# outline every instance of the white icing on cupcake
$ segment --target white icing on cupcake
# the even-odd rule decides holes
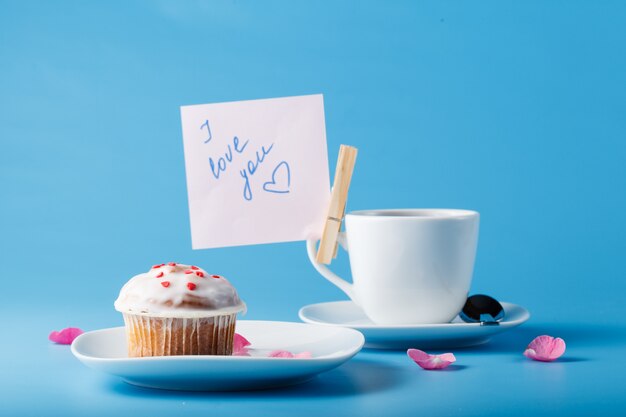
[[[209,274],[201,268],[195,266],[175,263],[154,265],[148,272],[134,276],[122,287],[118,299],[114,302],[115,310],[126,313],[157,317],[204,317],[236,313],[245,311],[246,307],[239,297],[234,287],[222,276]]]

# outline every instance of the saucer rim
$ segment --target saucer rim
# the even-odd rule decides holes
[[[334,301],[317,303],[306,305],[300,308],[298,312],[299,317],[304,323],[338,327],[345,327],[357,330],[363,329],[366,330],[372,329],[407,330],[412,330],[442,328],[469,328],[473,327],[482,328],[486,327],[478,323],[457,322],[439,323],[417,324],[408,324],[388,325],[372,323],[362,324],[339,323],[335,322],[320,321],[309,318],[304,314],[305,310],[316,306],[329,305],[346,304],[357,305],[351,300]],[[500,302],[506,312],[514,308],[521,309],[521,317],[514,320],[506,320],[506,314],[503,320],[499,322],[498,327],[503,328],[515,327],[527,321],[531,316],[529,310],[520,305],[508,302]]]

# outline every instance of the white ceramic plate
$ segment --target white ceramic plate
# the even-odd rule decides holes
[[[74,355],[87,366],[109,374],[118,376],[128,383],[145,387],[178,390],[201,390],[216,391],[262,389],[290,385],[307,381],[316,375],[339,366],[360,351],[364,342],[364,336],[353,329],[297,323],[266,321],[245,321],[239,320],[235,330],[251,342],[250,357],[232,356],[171,356],[136,358],[128,358],[124,327],[111,328],[84,333],[74,341],[71,348]],[[312,359],[268,358],[268,352],[279,349],[297,353],[308,351],[312,353]]]
[[[299,316],[304,322],[336,327],[341,326],[359,330],[366,337],[365,347],[381,349],[404,349],[408,348],[435,349],[467,347],[487,343],[493,336],[522,324],[531,316],[524,307],[509,303],[501,303],[505,311],[505,317],[498,325],[482,326],[478,323],[466,323],[457,318],[450,323],[440,324],[406,325],[377,325],[367,318],[361,309],[351,301],[340,301],[315,304],[306,306],[300,309]]]

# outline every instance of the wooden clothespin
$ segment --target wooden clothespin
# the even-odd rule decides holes
[[[341,144],[340,148],[331,196],[331,199],[324,229],[320,242],[316,259],[318,263],[329,264],[336,255],[337,240],[343,218],[345,213],[346,201],[357,154],[357,149],[353,147]]]

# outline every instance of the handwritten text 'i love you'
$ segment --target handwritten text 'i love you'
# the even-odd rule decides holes
[[[290,192],[291,178],[291,172],[289,164],[285,161],[280,161],[273,169],[270,175],[263,177],[259,170],[266,161],[266,157],[274,150],[274,143],[266,144],[257,147],[250,143],[250,139],[243,141],[237,136],[233,136],[220,150],[217,140],[214,140],[208,119],[199,127],[205,134],[204,144],[213,147],[211,154],[208,159],[213,181],[220,181],[223,175],[228,175],[229,171],[237,170],[242,180],[242,194],[244,199],[248,201],[253,200],[253,181],[259,177],[264,180],[261,189],[266,192],[276,194],[286,194]]]

